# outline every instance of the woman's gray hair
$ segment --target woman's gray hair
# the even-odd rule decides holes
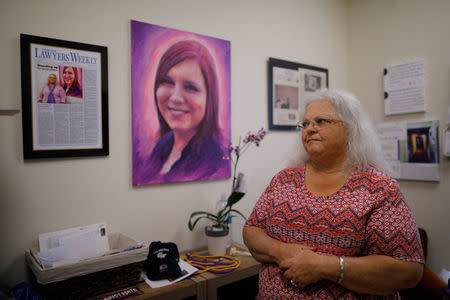
[[[370,165],[384,172],[389,172],[388,165],[383,157],[380,144],[376,132],[372,123],[362,107],[361,103],[355,96],[347,91],[326,89],[316,92],[305,100],[303,109],[301,111],[300,120],[303,120],[306,108],[310,103],[317,101],[326,101],[333,105],[344,125],[348,136],[348,158],[347,165],[361,170],[366,168]],[[310,159],[302,144],[300,148],[300,156],[295,163],[297,165],[303,165]]]

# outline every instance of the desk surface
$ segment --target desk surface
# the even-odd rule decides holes
[[[111,292],[91,298],[92,299],[100,299],[105,296],[113,294],[134,287],[136,287],[144,293],[143,295],[136,296],[131,299],[135,300],[152,299],[182,299],[197,295],[197,300],[210,299],[217,299],[217,288],[221,286],[247,278],[254,275],[258,274],[260,267],[260,263],[255,260],[250,256],[245,256],[237,255],[236,257],[240,259],[241,263],[240,267],[231,273],[223,274],[215,274],[207,272],[192,276],[187,279],[178,282],[164,287],[153,289],[144,282],[130,287]],[[207,254],[207,250],[205,247],[193,250],[188,252],[199,254]],[[233,242],[233,246],[239,249],[245,249],[245,246]]]
[[[219,287],[235,282],[239,281],[258,274],[261,266],[262,265],[251,256],[247,256],[235,255],[241,262],[240,267],[234,271],[230,273],[222,274],[214,274],[209,272],[201,273],[200,276],[204,278],[206,281],[207,297],[203,299],[217,299],[217,292]],[[235,243],[232,245],[240,250],[246,250],[245,246]],[[203,251],[207,253],[207,250]]]
[[[197,299],[206,299],[206,282],[203,278],[198,275],[189,278],[173,284],[168,286],[153,289],[148,285],[144,282],[122,289],[101,295],[91,298],[92,299],[100,299],[103,297],[124,291],[134,287],[138,288],[144,294],[133,297],[132,299],[140,300],[149,299],[156,299],[160,300],[167,299],[184,299],[193,296],[197,295]]]

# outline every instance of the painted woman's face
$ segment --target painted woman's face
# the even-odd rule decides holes
[[[72,67],[68,67],[67,69],[66,67],[63,73],[63,78],[64,82],[68,85],[71,85],[74,81],[75,76],[74,71]]]
[[[190,134],[195,133],[205,114],[207,93],[206,86],[200,67],[196,61],[192,60],[186,60],[172,67],[157,88],[156,92],[157,102],[160,112],[170,128],[175,132]]]

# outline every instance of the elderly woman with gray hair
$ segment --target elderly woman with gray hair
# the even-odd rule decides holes
[[[302,143],[300,161],[296,168],[284,169],[275,176],[259,199],[243,230],[244,241],[255,259],[261,262],[258,299],[399,299],[398,291],[416,285],[421,277],[424,260],[417,225],[396,181],[383,172],[386,168],[374,130],[359,101],[348,92],[324,89],[305,101],[304,114],[300,123]]]

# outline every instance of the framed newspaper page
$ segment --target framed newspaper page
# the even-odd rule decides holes
[[[269,58],[268,86],[269,126],[269,130],[295,130],[298,122],[300,122],[300,116],[303,105],[303,101],[311,94],[316,91],[328,87],[328,70],[324,68],[297,63],[273,58]]]
[[[107,51],[106,47],[54,39],[20,34],[21,54],[22,117],[23,129],[23,151],[24,159],[41,158],[91,156],[104,156],[109,155],[108,116],[108,86]]]

